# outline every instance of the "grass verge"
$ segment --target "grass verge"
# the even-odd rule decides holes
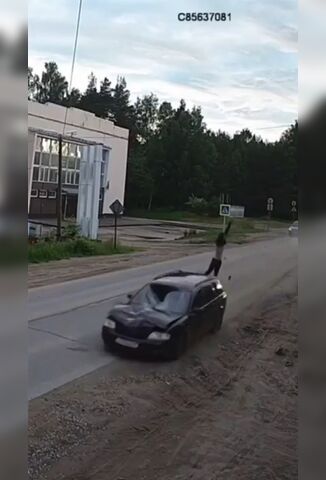
[[[217,224],[221,223],[220,217],[213,217],[206,215],[199,215],[191,212],[185,211],[173,211],[157,209],[152,211],[144,210],[135,210],[128,212],[128,216],[138,218],[143,218],[155,220],[161,220],[181,222],[205,223],[210,224],[210,223]]]
[[[28,263],[40,263],[77,257],[113,255],[118,254],[131,253],[135,251],[135,249],[130,247],[118,245],[116,249],[115,249],[112,241],[100,242],[102,241],[94,241],[82,238],[77,238],[60,242],[52,241],[42,241],[36,244],[29,245],[28,250]]]
[[[138,218],[143,218],[155,220],[162,220],[182,222],[188,222],[210,224],[223,226],[223,218],[219,216],[200,215],[189,211],[176,211],[159,209],[150,211],[146,210],[142,210],[133,210],[128,212],[128,216]],[[241,219],[234,219],[234,222],[238,223],[242,229],[249,229],[254,224],[259,224],[264,225],[260,228],[266,228],[267,224],[269,220],[265,218],[245,218]],[[276,219],[272,219],[270,222],[270,228],[283,228],[288,225],[290,221]]]
[[[245,218],[243,219],[233,219],[233,223],[228,238],[228,242],[233,243],[242,244],[248,241],[252,235],[259,234],[267,232],[269,228],[284,228],[286,223],[275,221],[271,221],[269,226],[268,221],[260,219],[253,219]],[[214,243],[218,234],[221,230],[221,226],[220,228],[212,228],[190,237],[190,242],[194,244]]]

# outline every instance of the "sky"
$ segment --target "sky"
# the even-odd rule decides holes
[[[132,100],[152,92],[162,101],[169,101],[176,107],[183,97],[188,107],[201,106],[206,124],[212,130],[224,130],[231,134],[244,128],[248,128],[265,139],[272,141],[277,140],[284,129],[296,120],[298,115],[297,30],[297,0],[290,0],[83,0],[83,6],[73,86],[83,90],[87,86],[89,73],[93,71],[100,82],[107,75],[114,84],[118,75],[125,76]],[[69,79],[79,0],[29,0],[29,66],[33,67],[35,72],[40,73],[45,61],[56,61],[61,72]],[[231,13],[231,22],[180,22],[177,17],[179,12],[222,12]]]

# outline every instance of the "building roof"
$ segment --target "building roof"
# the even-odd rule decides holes
[[[76,136],[68,135],[62,135],[63,141],[70,143],[74,143],[88,145],[103,145],[103,143],[101,142],[89,141],[85,139]],[[44,137],[54,139],[58,139],[59,135],[60,134],[54,131],[37,128],[28,127],[29,131],[37,134]]]

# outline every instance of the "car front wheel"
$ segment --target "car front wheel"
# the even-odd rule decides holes
[[[217,319],[216,320],[214,324],[214,325],[210,331],[211,334],[215,334],[216,333],[220,330],[222,326],[223,318],[221,317]]]
[[[179,359],[185,352],[187,350],[188,342],[188,338],[186,330],[185,332],[181,332],[171,344],[168,351],[166,356],[168,360],[174,361]]]
[[[108,352],[113,353],[116,349],[116,345],[114,339],[110,339],[112,338],[108,339],[105,339],[104,342],[104,348],[106,352]]]

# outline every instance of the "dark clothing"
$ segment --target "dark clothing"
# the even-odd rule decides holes
[[[221,267],[222,263],[222,261],[215,258],[214,257],[211,261],[211,262],[208,269],[205,273],[205,275],[209,275],[210,274],[214,271],[214,275],[217,276]]]
[[[220,232],[217,238],[215,243],[216,247],[215,253],[215,257],[212,259],[208,269],[205,273],[205,275],[209,275],[210,274],[214,271],[214,275],[217,276],[220,270],[222,263],[222,259],[224,247],[226,244],[226,240],[227,234],[228,234],[231,227],[231,222],[229,222],[224,232]]]

